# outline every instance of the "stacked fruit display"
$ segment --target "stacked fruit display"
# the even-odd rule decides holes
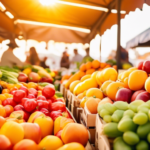
[[[61,94],[55,91],[54,87],[51,83],[40,90],[37,90],[37,86],[31,88],[23,86],[22,84],[18,84],[18,88],[14,88],[10,91],[6,89],[2,90],[3,94],[0,94],[0,150],[19,150],[23,149],[34,150],[55,150],[60,149],[58,150],[73,149],[79,149],[84,150],[84,146],[85,146],[89,138],[87,129],[82,125],[75,123],[65,106],[65,104]],[[5,85],[8,87],[10,84]]]
[[[116,150],[121,150],[119,149],[128,150],[134,150],[132,149],[141,150],[147,150],[149,149],[150,137],[150,101],[145,102],[141,100],[135,100],[135,101],[129,104],[127,102],[123,102],[119,101],[112,104],[108,103],[104,104],[99,104],[98,109],[98,113],[103,119],[106,123],[103,128],[103,134],[107,135],[110,138],[117,138],[114,140],[113,149]]]

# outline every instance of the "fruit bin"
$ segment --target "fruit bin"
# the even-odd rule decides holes
[[[72,97],[73,95],[70,91],[70,90],[67,91],[67,95],[68,105],[67,106],[70,111],[71,109]]]
[[[106,138],[108,137],[102,134],[103,130],[103,127],[105,123],[105,121],[104,121],[100,118],[98,114],[96,116],[96,126],[95,141],[95,149],[98,150],[112,150],[113,144],[113,139],[109,138]]]
[[[96,122],[96,114],[92,114],[88,111],[86,107],[85,107],[82,112],[81,115],[80,119],[80,123],[84,125],[88,130],[90,134],[90,143],[95,144],[95,136],[96,128],[95,130]]]
[[[78,109],[80,107],[80,101],[76,96],[72,94],[72,100],[71,107],[71,111],[73,115],[77,121],[78,123],[80,121],[78,117],[78,110],[80,111],[80,109]]]

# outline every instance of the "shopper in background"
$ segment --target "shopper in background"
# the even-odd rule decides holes
[[[86,53],[86,56],[83,58],[82,63],[86,63],[90,61],[90,62],[93,61],[93,57],[92,59],[89,54],[90,50],[91,49],[87,48],[85,49]]]
[[[41,67],[45,68],[49,68],[50,67],[46,65],[46,63],[47,57],[44,57],[40,64],[41,66]]]
[[[26,62],[32,65],[40,65],[40,60],[36,51],[35,47],[31,47],[29,51],[29,56],[27,58]]]
[[[3,54],[1,59],[0,66],[6,66],[10,67],[17,66],[22,67],[24,63],[13,54],[13,50],[17,47],[18,47],[18,46],[14,40],[11,40],[9,44],[7,44],[9,47]]]
[[[60,66],[65,68],[69,69],[70,65],[69,57],[66,51],[64,51],[62,57],[61,56]]]
[[[83,57],[79,54],[77,49],[74,49],[74,57],[72,59],[72,63],[81,62],[82,62]]]

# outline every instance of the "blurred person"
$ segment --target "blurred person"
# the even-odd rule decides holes
[[[17,66],[21,67],[25,64],[13,54],[13,50],[17,47],[18,47],[18,46],[14,40],[11,40],[9,44],[7,44],[9,47],[3,54],[1,58],[0,66],[6,66],[10,67]]]
[[[82,62],[83,57],[79,54],[77,49],[74,49],[74,57],[72,59],[72,63],[78,62]]]
[[[50,67],[46,65],[47,57],[43,57],[45,58],[40,62],[40,66],[44,68],[48,68]]]
[[[89,54],[90,50],[91,49],[87,48],[85,49],[86,53],[86,56],[83,58],[82,63],[86,63],[90,61],[91,63],[93,61],[93,57],[92,59]]]
[[[35,47],[31,47],[29,51],[29,56],[28,56],[26,61],[28,61],[26,62],[32,65],[40,65],[40,60],[36,51]]]
[[[62,57],[61,56],[60,66],[65,68],[69,69],[70,65],[69,57],[66,51],[64,51]]]

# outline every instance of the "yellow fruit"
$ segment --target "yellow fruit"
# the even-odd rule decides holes
[[[98,87],[98,85],[96,81],[94,80],[96,79],[91,78],[89,79],[88,79],[78,84],[75,88],[73,92],[76,96],[77,95],[84,92],[85,91],[89,89],[94,87]]]
[[[84,97],[84,99],[83,97],[80,103],[80,107],[83,108],[85,107],[85,104],[88,99],[89,98]]]
[[[0,134],[4,135],[10,140],[13,145],[14,145],[20,141],[23,140],[24,136],[24,132],[23,127],[19,124],[15,122],[11,121],[6,122],[1,128],[0,133]]]
[[[87,79],[91,78],[91,75],[86,75],[81,78],[81,82],[85,81]]]
[[[43,139],[42,140],[39,144],[39,148],[42,150],[57,150],[59,148],[63,146],[63,144],[61,140],[56,136],[54,136],[50,135],[52,136],[47,136]]]
[[[85,149],[81,144],[74,142],[72,143],[66,144],[58,149],[59,150],[85,150]]]
[[[72,93],[73,93],[73,91],[76,85],[80,83],[80,80],[75,80],[77,81],[74,81],[71,83],[69,88]]]
[[[130,89],[134,91],[135,91],[139,90],[143,88],[146,80],[148,77],[147,73],[145,71],[139,70],[135,70],[129,75],[128,84]]]
[[[101,88],[100,88],[104,95],[107,96],[106,91],[108,85],[114,81],[109,80],[107,81],[106,81],[102,84]]]
[[[86,96],[87,97],[93,97],[93,96],[100,99],[103,99],[103,94],[101,90],[97,88],[92,88],[88,90],[87,89]]]

